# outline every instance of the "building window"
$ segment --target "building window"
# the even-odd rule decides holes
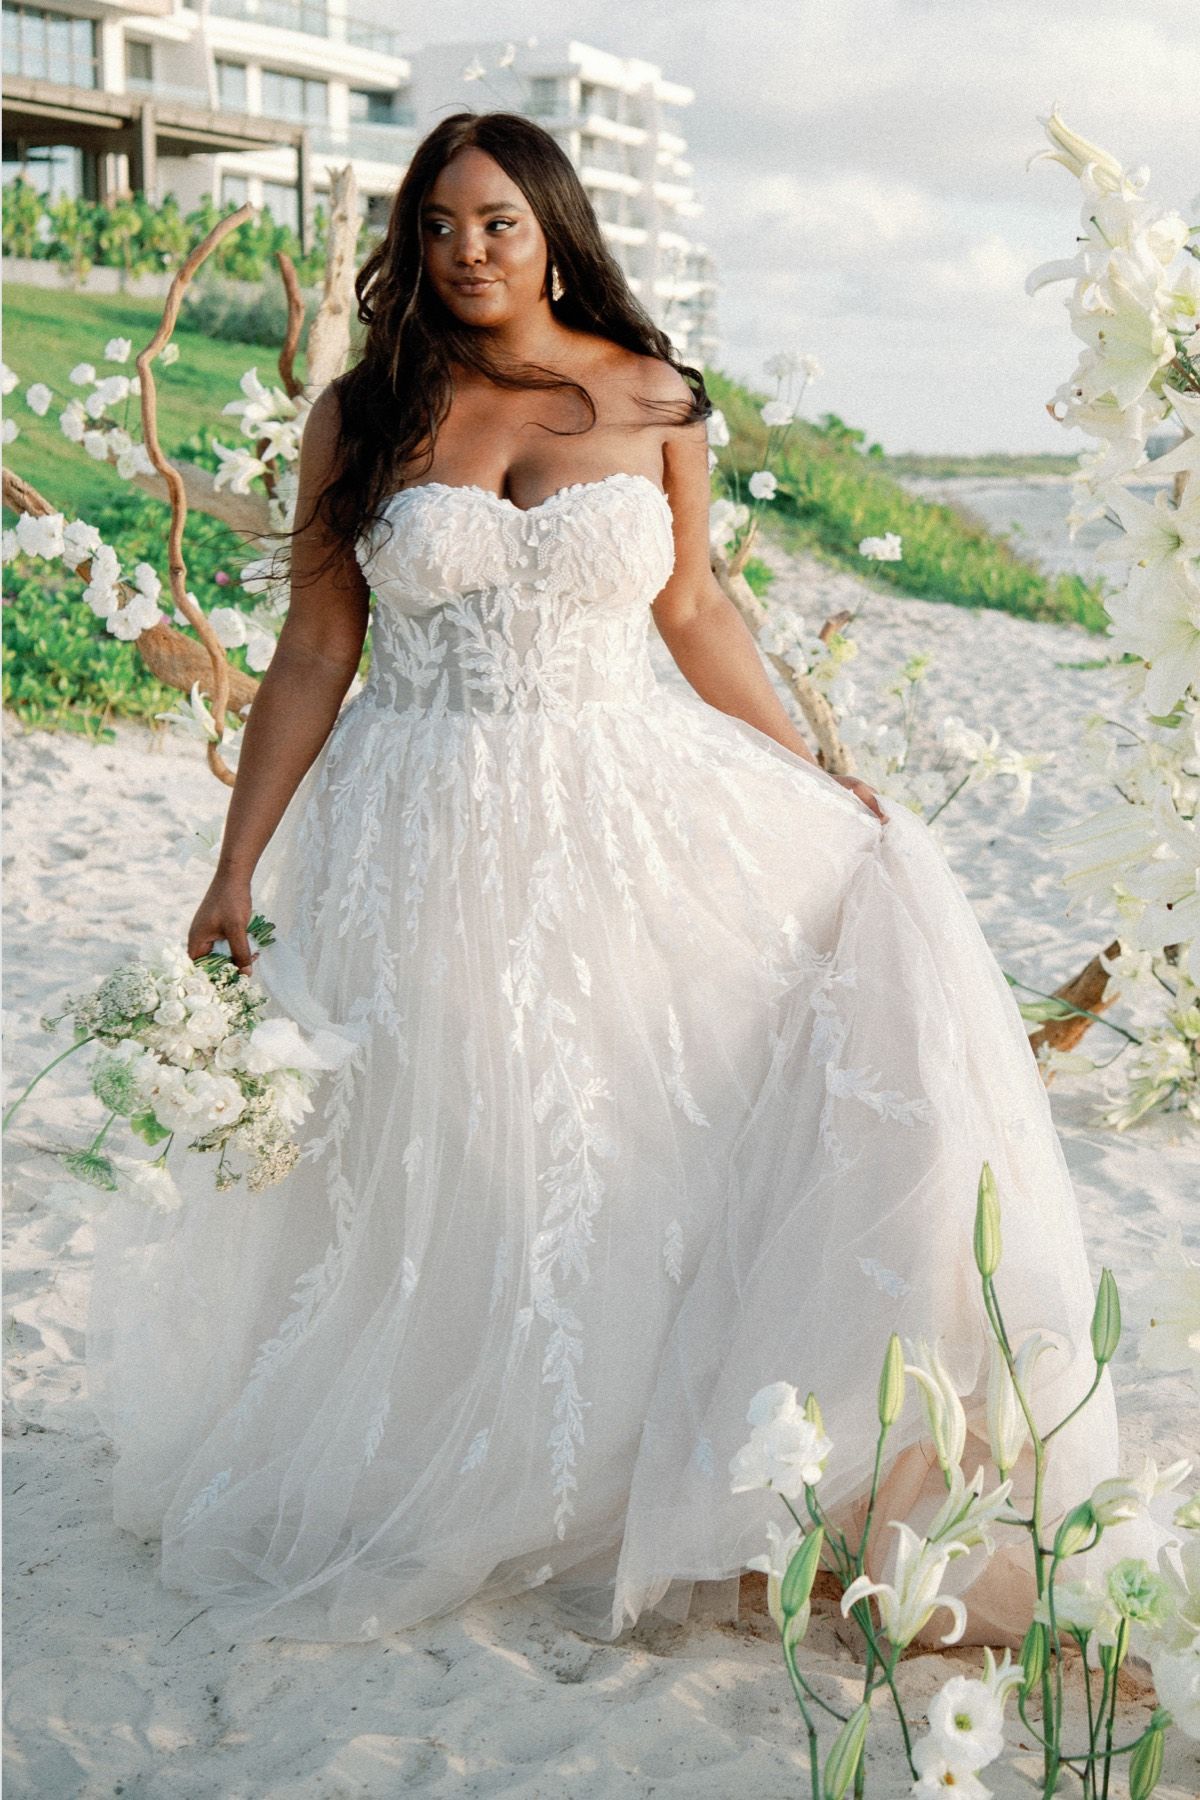
[[[538,118],[557,116],[560,109],[560,83],[557,77],[533,77],[530,82],[530,94],[529,111],[531,116]]]
[[[61,197],[95,199],[98,193],[96,155],[71,146],[49,146],[27,149],[22,159],[15,145],[5,143],[3,155],[3,180],[5,184],[20,176],[51,204]]]
[[[396,122],[394,107],[395,97],[391,91],[349,89],[349,117],[352,122],[364,122],[389,124]]]
[[[72,17],[43,8],[18,4],[5,0],[3,8],[3,73],[43,79],[66,85],[92,89],[98,86],[96,27],[93,20]]]
[[[262,72],[262,111],[265,116],[297,121],[324,121],[327,116],[327,82],[264,68]]]
[[[288,227],[295,233],[299,234],[299,196],[296,188],[288,184],[264,181],[262,185],[263,208],[271,214],[277,224]]]
[[[219,100],[223,109],[238,113],[246,113],[248,109],[246,65],[217,58],[216,63],[216,75]]]
[[[220,200],[222,209],[236,208],[246,203],[249,197],[249,183],[246,177],[224,172],[221,177]]]
[[[126,55],[126,79],[129,86],[150,86],[153,81],[153,69],[152,46],[149,42],[127,39],[125,47]]]
[[[586,82],[581,85],[581,110],[585,115],[591,113],[616,121],[620,119],[622,95],[618,89]]]

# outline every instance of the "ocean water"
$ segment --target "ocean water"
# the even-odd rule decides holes
[[[1071,504],[1070,478],[947,477],[905,477],[900,482],[908,491],[923,498],[950,504],[974,517],[995,535],[1006,538],[1018,552],[1049,573],[1074,572],[1114,590],[1121,565],[1102,562],[1094,555],[1098,545],[1121,534],[1118,527],[1104,519],[1091,521],[1070,540],[1066,522]],[[1129,491],[1149,504],[1169,482],[1169,476],[1156,481],[1130,485]]]

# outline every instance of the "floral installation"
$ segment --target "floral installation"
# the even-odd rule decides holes
[[[1104,1531],[1140,1516],[1156,1497],[1177,1491],[1193,1470],[1186,1459],[1161,1470],[1147,1457],[1139,1474],[1105,1480],[1058,1521],[1043,1518],[1046,1448],[1058,1431],[1088,1405],[1121,1341],[1121,1306],[1111,1271],[1102,1271],[1089,1334],[1095,1375],[1085,1396],[1051,1427],[1039,1428],[1029,1398],[1031,1369],[1052,1338],[1033,1330],[1014,1348],[995,1285],[1002,1252],[1000,1199],[990,1164],[983,1162],[977,1189],[973,1247],[990,1333],[987,1432],[999,1483],[988,1488],[982,1464],[968,1483],[960,1463],[967,1436],[964,1404],[935,1346],[890,1337],[879,1381],[874,1471],[860,1540],[854,1544],[827,1516],[818,1490],[834,1445],[826,1434],[818,1398],[780,1380],[758,1390],[748,1406],[750,1437],[729,1460],[730,1491],[773,1490],[788,1509],[790,1529],[767,1521],[767,1551],[746,1564],[767,1574],[767,1602],[807,1736],[811,1800],[839,1800],[849,1789],[864,1794],[873,1695],[891,1698],[915,1796],[952,1792],[990,1800],[981,1774],[1005,1754],[1005,1705],[1013,1699],[1023,1730],[1042,1750],[1042,1800],[1050,1800],[1064,1770],[1080,1778],[1084,1800],[1104,1800],[1116,1760],[1127,1756],[1130,1800],[1147,1800],[1161,1773],[1165,1733],[1171,1726],[1200,1741],[1200,1494],[1180,1501],[1173,1516],[1180,1535],[1160,1551],[1157,1571],[1138,1558],[1121,1559],[1102,1580],[1069,1578],[1070,1560],[1094,1548]],[[895,1676],[901,1655],[939,1612],[950,1615],[940,1643],[955,1644],[966,1629],[967,1607],[942,1585],[949,1563],[975,1549],[992,1556],[998,1529],[1023,1531],[1030,1539],[1037,1597],[1017,1661],[985,1648],[980,1676],[952,1675],[927,1708],[928,1732],[915,1740]],[[886,1439],[904,1409],[907,1379],[915,1381],[946,1490],[944,1502],[920,1535],[902,1519],[886,1522],[898,1536],[890,1582],[873,1580],[865,1573]],[[841,1591],[838,1610],[857,1624],[863,1645],[862,1699],[848,1715],[822,1696],[800,1667],[816,1574],[831,1571]],[[1160,1703],[1143,1730],[1127,1741],[1118,1739],[1118,1672],[1131,1650],[1149,1660]],[[1086,1733],[1068,1717],[1064,1699],[1067,1643],[1078,1649],[1086,1712]],[[1014,1509],[1011,1470],[1028,1444],[1033,1447],[1034,1487],[1028,1517]],[[818,1710],[834,1721],[833,1742],[825,1747],[816,1727]]]
[[[843,615],[816,628],[791,608],[768,606],[754,626],[759,646],[785,675],[798,677],[827,701],[840,750],[853,756],[853,770],[876,789],[932,822],[959,794],[998,776],[1012,777],[1012,810],[1023,813],[1030,799],[1033,773],[1049,759],[1043,754],[1018,752],[1003,746],[994,727],[983,733],[950,714],[935,728],[936,760],[925,767],[914,759],[914,746],[921,717],[922,686],[933,664],[927,653],[914,654],[875,691],[861,697],[851,669],[859,647],[850,629],[857,614]],[[775,382],[775,395],[759,407],[765,433],[758,467],[743,484],[736,464],[724,467],[720,453],[731,446],[731,433],[723,411],[715,408],[708,421],[709,464],[722,489],[710,502],[710,544],[732,572],[743,565],[766,509],[779,496],[783,458],[809,383],[823,371],[816,356],[781,352],[766,359],[763,371]],[[860,539],[857,549],[865,561],[902,561],[902,535],[890,532]]]
[[[177,1208],[182,1200],[166,1159],[177,1137],[188,1150],[219,1153],[214,1185],[223,1192],[245,1177],[248,1190],[255,1193],[285,1178],[300,1157],[291,1132],[313,1108],[311,1094],[322,1071],[331,1066],[288,1017],[264,1017],[268,996],[259,983],[241,974],[224,941],[195,962],[173,942],[112,969],[91,992],[66,996],[58,1012],[41,1018],[42,1028],[53,1032],[65,1017],[71,1019],[74,1042],[37,1073],[4,1114],[4,1127],[41,1078],[78,1049],[95,1045],[90,1090],[108,1111],[103,1124],[86,1147],[56,1151],[69,1175],[95,1188],[130,1194],[163,1211]],[[162,1150],[154,1160],[121,1155],[106,1140],[119,1119],[135,1137]],[[271,922],[256,914],[247,929],[253,942],[262,948],[274,942]]]
[[[1070,867],[1063,881],[1073,900],[1117,912],[1119,955],[1100,959],[1131,999],[1142,1000],[1152,1023],[1140,1034],[1129,1034],[1106,1064],[1076,1052],[1067,1067],[1084,1072],[1118,1063],[1125,1087],[1101,1117],[1122,1130],[1153,1110],[1181,1111],[1200,1121],[1200,228],[1200,193],[1190,202],[1188,218],[1147,198],[1148,170],[1126,170],[1116,157],[1069,129],[1056,106],[1042,123],[1050,143],[1029,161],[1053,160],[1077,178],[1082,195],[1076,255],[1041,265],[1026,278],[1030,294],[1058,281],[1072,284],[1064,306],[1082,347],[1075,369],[1047,405],[1052,418],[1092,440],[1079,457],[1068,526],[1072,539],[1088,521],[1103,517],[1120,531],[1096,553],[1114,567],[1118,586],[1106,597],[1113,666],[1123,671],[1127,720],[1094,715],[1086,722],[1085,745],[1094,769],[1112,785],[1114,800],[1055,836]],[[1181,436],[1168,454],[1149,459],[1146,439],[1165,426],[1177,426]],[[1131,490],[1150,475],[1172,477],[1151,504]]]

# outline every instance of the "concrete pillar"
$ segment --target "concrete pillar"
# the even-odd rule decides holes
[[[296,144],[298,207],[300,228],[299,233],[302,254],[307,254],[313,246],[313,225],[314,193],[310,141],[307,129],[302,129],[298,135]]]
[[[155,108],[152,101],[146,100],[139,109],[130,159],[130,184],[134,191],[141,189],[150,203],[155,205],[159,204]]]

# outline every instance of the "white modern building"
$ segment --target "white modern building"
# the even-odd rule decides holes
[[[448,111],[506,109],[528,113],[554,133],[578,169],[608,238],[636,293],[686,355],[699,362],[715,356],[715,279],[710,256],[693,234],[700,210],[691,182],[681,115],[694,96],[651,65],[566,39],[512,46],[499,43],[404,46],[397,32],[351,10],[356,0],[59,0],[51,5],[4,0],[4,180],[20,171],[43,191],[100,198],[136,189],[160,198],[172,192],[185,212],[203,202],[264,207],[307,239],[313,208],[329,190],[329,169],[353,161],[363,215],[381,227],[417,138]]]
[[[683,110],[695,99],[691,89],[666,81],[658,67],[638,59],[618,56],[563,38],[518,46],[501,42],[430,45],[412,51],[410,95],[416,127],[422,134],[447,114],[465,106],[477,111],[500,108],[527,113],[555,135],[577,168],[605,232],[638,297],[685,353],[702,362],[715,354],[715,273],[709,252],[696,239],[694,222],[700,215],[683,129]]]

